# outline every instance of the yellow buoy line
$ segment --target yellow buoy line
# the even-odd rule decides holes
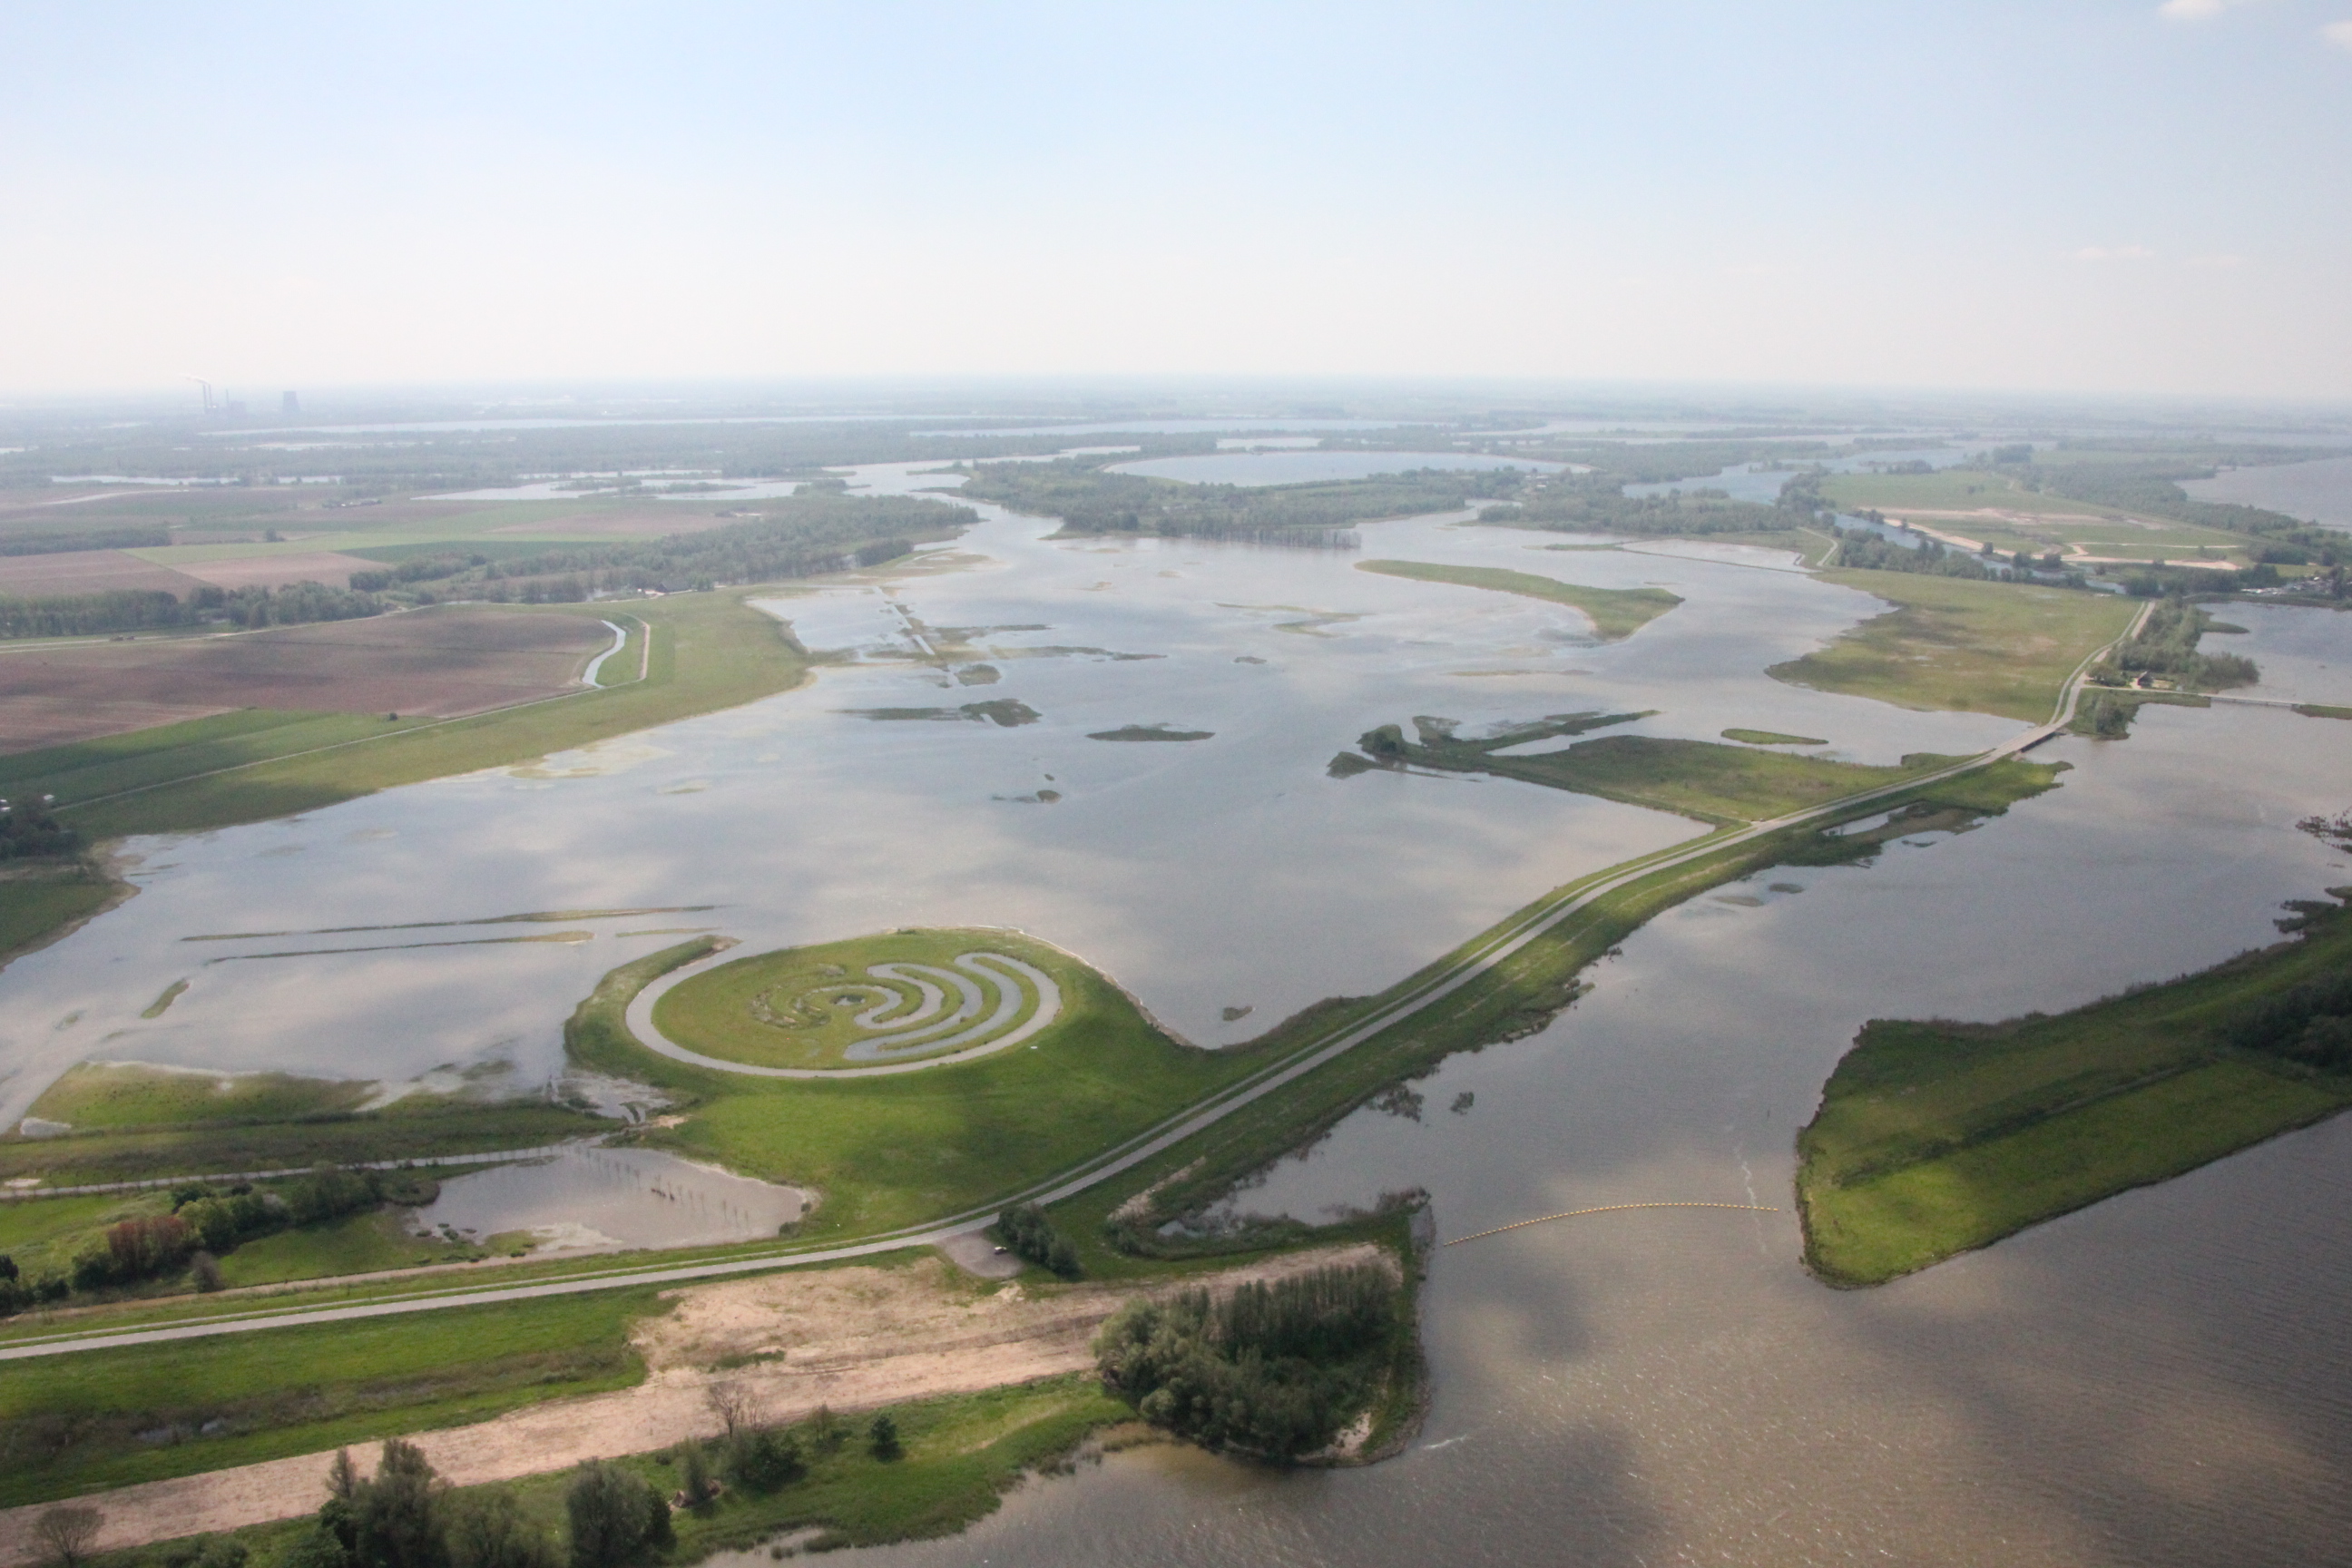
[[[1520,1228],[1563,1219],[1601,1213],[1637,1209],[1672,1208],[1703,1208],[1775,1213],[1781,1212],[1777,1206],[1700,1202],[1648,1202],[1603,1205],[1565,1212],[1517,1222],[1450,1240],[1443,1244],[1449,1247]]]

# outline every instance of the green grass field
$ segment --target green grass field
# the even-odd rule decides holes
[[[539,1101],[467,1102],[435,1096],[411,1096],[378,1111],[291,1121],[199,1121],[169,1125],[100,1127],[56,1138],[28,1139],[11,1131],[0,1137],[0,1179],[34,1176],[53,1186],[260,1170],[304,1170],[324,1163],[424,1159],[448,1154],[534,1147],[613,1130],[613,1121]]]
[[[413,1234],[407,1227],[408,1210],[388,1208],[352,1215],[332,1222],[288,1229],[241,1244],[220,1259],[223,1285],[236,1288],[333,1278],[470,1260],[484,1255],[484,1247]]]
[[[425,1318],[366,1320],[89,1352],[15,1363],[0,1385],[0,1508],[295,1455],[378,1436],[467,1423],[543,1399],[630,1385],[643,1377],[643,1366],[626,1339],[638,1316],[667,1310],[649,1288],[451,1310]],[[198,1436],[200,1428],[216,1420],[216,1436]]]
[[[855,1017],[896,997],[898,1016],[909,1016],[921,1002],[916,981],[873,973],[874,966],[909,963],[961,973],[951,966],[959,954],[1005,953],[1046,972],[1067,995],[1087,982],[1083,966],[1055,949],[1005,931],[923,930],[895,932],[740,958],[699,974],[666,994],[655,1008],[655,1023],[669,1038],[705,1056],[763,1066],[814,1069],[866,1066],[845,1056],[846,1047],[877,1033],[856,1026]],[[1013,983],[1024,1001],[1017,1019],[1029,1018],[1038,1007],[1034,985],[1017,978]],[[944,1046],[930,1053],[908,1052],[889,1060],[914,1060],[958,1047]],[[995,1005],[993,990],[982,985],[983,1018]],[[952,993],[941,1018],[955,1010]]]
[[[2020,517],[1921,517],[1919,524],[1989,543],[2005,553],[2021,550],[2036,554],[2077,544],[2093,556],[2143,559],[2194,560],[2202,549],[2215,558],[2243,559],[2247,542],[2242,536],[2167,519],[2132,516],[2117,509],[2021,488],[1999,473],[1955,468],[1924,475],[1846,474],[1828,477],[1822,483],[1822,495],[1842,511],[1879,510],[1897,519],[1910,512],[1971,512],[1989,508]]]
[[[1827,647],[1769,668],[1767,673],[1789,684],[1864,697],[1917,710],[1986,712],[2033,723],[2051,719],[2068,678],[2084,658],[2124,633],[2141,605],[2122,595],[1886,572],[1835,570],[1821,574],[1822,580],[1864,592],[1898,606],[1844,632]]]
[[[172,1071],[141,1064],[82,1063],[69,1069],[37,1099],[30,1114],[87,1131],[287,1121],[352,1113],[373,1093],[373,1083],[306,1078],[279,1073],[223,1074]]]
[[[1211,1053],[1178,1044],[1153,1028],[1118,989],[1079,963],[1057,956],[1064,990],[1062,1020],[1032,1042],[998,1055],[907,1074],[824,1080],[758,1079],[694,1067],[655,1055],[629,1037],[623,1018],[630,997],[656,976],[710,950],[706,938],[615,969],[566,1026],[573,1058],[601,1070],[647,1080],[688,1099],[685,1125],[648,1131],[644,1141],[748,1173],[816,1190],[822,1198],[800,1234],[828,1237],[874,1233],[992,1203],[1147,1128],[1263,1062],[1263,1051],[1246,1047]]]
[[[2265,1057],[2227,1051],[2213,1044],[2217,1026],[2273,992],[2352,963],[2352,921],[2337,917],[2305,940],[2061,1015],[1979,1026],[1873,1021],[1828,1080],[1817,1115],[1799,1135],[1798,1198],[1806,1225],[1808,1264],[1825,1280],[1843,1285],[1877,1284],[2140,1184],[2160,1181],[2352,1104],[2352,1084]]]
[[[1580,585],[1541,575],[1497,568],[1380,560],[1356,563],[1356,570],[1418,581],[1434,582],[1508,594],[1568,605],[1588,616],[1602,641],[1622,640],[1683,602],[1679,596],[1660,588],[1614,589]]]
[[[0,879],[0,962],[51,938],[72,923],[100,910],[118,891],[108,880],[78,864]]]
[[[1730,728],[1720,731],[1723,738],[1752,745],[1780,746],[1783,745],[1804,746],[1823,746],[1830,742],[1824,738],[1798,736],[1781,732],[1742,728]]]

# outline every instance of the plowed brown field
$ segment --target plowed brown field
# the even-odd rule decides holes
[[[455,717],[560,693],[573,687],[587,659],[611,644],[611,633],[592,616],[459,606],[235,635],[0,649],[0,752],[21,752],[244,708]]]

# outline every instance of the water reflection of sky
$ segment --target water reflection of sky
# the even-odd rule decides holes
[[[1588,709],[1662,710],[1641,732],[1706,738],[1733,724],[1819,736],[1859,761],[1980,748],[2011,728],[1984,716],[1924,714],[1786,687],[1760,674],[1880,607],[1865,595],[1787,572],[1767,552],[1550,550],[1558,536],[1425,520],[1366,526],[1366,554],[1508,565],[1609,586],[1665,585],[1688,602],[1622,644],[1595,646],[1574,613],[1530,600],[1360,573],[1349,554],[1173,542],[1045,541],[1045,523],[993,513],[956,551],[970,565],[795,595],[778,604],[809,645],[867,650],[794,692],[526,767],[402,788],[287,821],[137,846],[139,898],[0,974],[0,1114],[13,1120],[58,1070],[87,1056],[401,1078],[445,1064],[509,1059],[525,1085],[560,1069],[560,1022],[605,970],[705,926],[764,948],[909,924],[1014,925],[1099,963],[1178,1033],[1205,1044],[1243,1039],[1323,995],[1371,992],[1556,884],[1699,831],[1687,820],[1504,781],[1325,774],[1327,762],[1370,726],[1431,713],[1476,725]],[[715,910],[330,937],[189,944],[194,934],[478,920],[513,912],[709,905]],[[994,685],[967,685],[908,657],[907,614],[933,627],[1045,627],[970,633],[971,658],[1001,672]],[[1014,699],[1044,716],[1036,724],[875,721],[848,710]],[[1089,733],[1163,721],[1214,739],[1158,746],[1093,742]],[[898,491],[952,483],[913,464],[869,471],[865,482]],[[259,957],[262,953],[517,937],[568,939]],[[179,978],[193,984],[157,1020],[138,1013]]]

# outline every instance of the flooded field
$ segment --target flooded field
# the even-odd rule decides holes
[[[421,1231],[449,1229],[476,1239],[527,1232],[536,1251],[549,1252],[710,1245],[766,1238],[800,1218],[806,1205],[798,1191],[741,1177],[655,1151],[573,1145],[548,1159],[520,1163],[442,1181],[437,1201],[415,1211],[411,1223]]]
[[[1441,1240],[1571,1208],[1664,1200],[1761,1205],[1784,1212],[1654,1210],[1591,1215],[1439,1248],[1423,1301],[1436,1403],[1414,1448],[1374,1470],[1276,1475],[1169,1449],[1134,1452],[1025,1489],[965,1538],[860,1553],[871,1564],[1575,1563],[2290,1564],[2336,1561],[2352,1516],[2352,1350],[2339,1331],[2352,1288],[2352,1121],[2325,1123],[1871,1292],[1829,1291],[1802,1273],[1790,1194],[1793,1135],[1859,1025],[1872,1015],[1990,1018],[2071,1005],[2271,940],[2277,900],[2347,880],[2346,861],[2290,827],[2298,814],[2342,805],[2351,746],[2326,721],[2221,709],[2165,711],[2123,743],[2059,742],[2066,784],[1976,832],[1891,849],[1874,867],[1772,872],[1676,910],[1628,940],[1589,994],[1539,1037],[1449,1060],[1399,1112],[1360,1111],[1306,1157],[1281,1163],[1238,1206],[1316,1218],[1402,1186],[1430,1191]]]
[[[1672,910],[1598,967],[1595,989],[1542,1035],[1450,1061],[1236,1197],[1242,1209],[1308,1216],[1423,1186],[1444,1238],[1575,1207],[1664,1201],[1765,1205],[1779,1213],[1651,1209],[1536,1226],[1440,1250],[1423,1304],[1436,1403],[1414,1448],[1375,1470],[1276,1475],[1155,1449],[1027,1487],[968,1536],[863,1554],[880,1563],[2284,1563],[2328,1560],[2352,1523],[2352,1349],[2339,1333],[2352,1270],[2352,1122],[2323,1124],[1871,1293],[1829,1292],[1802,1274],[1789,1198],[1792,1138],[1859,1025],[1872,1016],[1990,1018],[2068,1006],[2269,941],[2278,903],[2352,879],[2295,819],[2352,805],[2352,725],[2220,705],[2145,709],[2128,742],[2056,742],[2064,786],[1971,832],[1897,843],[1868,867],[1773,872]],[[1600,543],[1438,518],[1363,525],[1364,554],[1163,541],[1043,540],[1054,524],[984,509],[982,526],[892,578],[779,596],[771,609],[837,659],[796,692],[528,765],[394,791],[286,821],[132,846],[140,897],[0,974],[0,1117],[85,1057],[411,1079],[453,1066],[526,1091],[562,1073],[559,1024],[602,973],[695,931],[724,931],[759,950],[905,926],[1017,926],[1097,963],[1180,1035],[1207,1046],[1244,1039],[1319,996],[1370,991],[1571,877],[1699,833],[1696,822],[1501,780],[1325,772],[1364,730],[1425,713],[1475,725],[1589,710],[1658,710],[1632,732],[1707,740],[1734,726],[1815,737],[1857,762],[1984,748],[2013,727],[1980,715],[1924,713],[1780,685],[1761,674],[1885,606],[1792,571],[1785,552],[1685,542]],[[772,1232],[797,1195],[614,1152],[453,1179],[425,1222],[580,1245],[658,1245]],[[1619,644],[1562,605],[1356,571],[1370,557],[1508,567],[1611,588],[1665,587],[1685,602]],[[2352,617],[2232,605],[2269,696],[2352,703]],[[907,492],[954,480],[907,464],[860,471],[860,488]],[[1147,730],[1202,737],[1179,744],[1106,744]],[[159,1019],[139,1010],[180,979],[189,986]]]

